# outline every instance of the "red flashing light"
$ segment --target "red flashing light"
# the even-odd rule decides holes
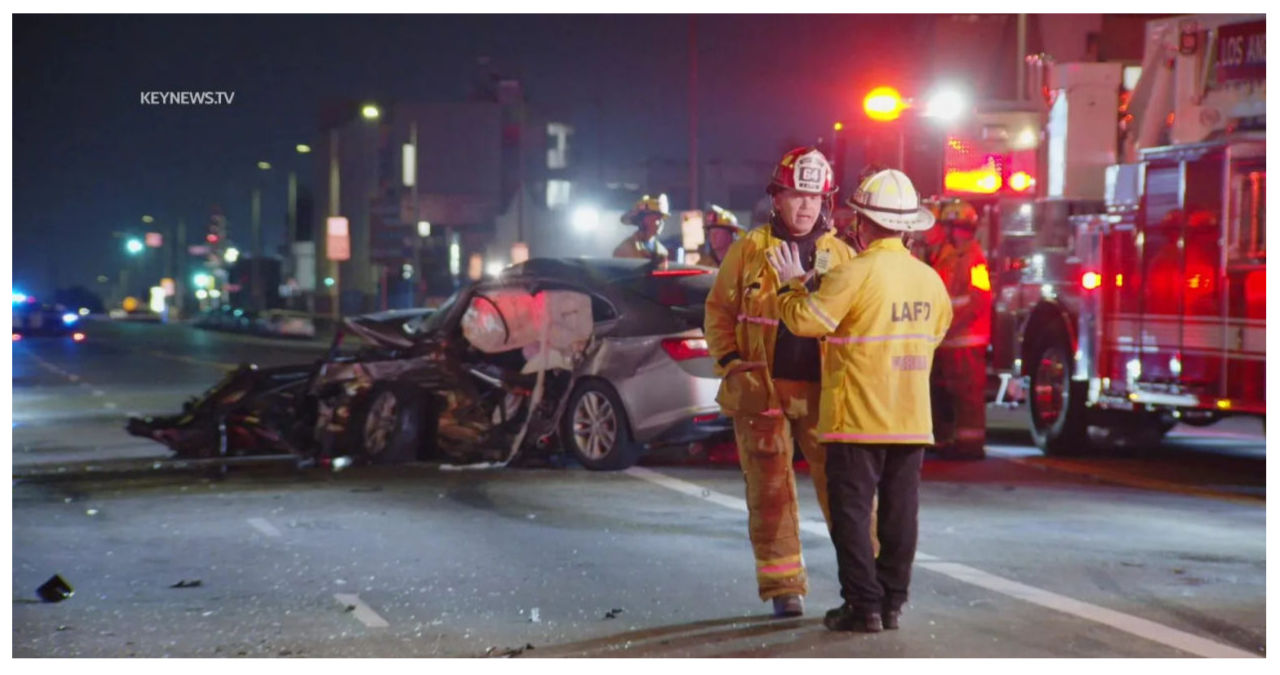
[[[670,357],[677,362],[697,358],[709,357],[707,342],[704,338],[671,338],[662,340],[661,345]]]
[[[713,421],[719,417],[719,413],[709,413],[711,414],[700,415],[693,418],[693,423],[700,423],[709,422]]]
[[[659,269],[651,272],[651,276],[660,277],[672,277],[693,276],[705,274],[709,274],[710,270],[700,269]]]
[[[218,235],[210,233],[210,234],[206,235],[206,241],[210,243],[217,243],[219,239]]]
[[[891,121],[897,119],[900,115],[901,111],[907,107],[896,88],[882,86],[875,88],[868,93],[863,102],[864,111],[870,119],[877,121]]]
[[[1096,272],[1090,271],[1084,273],[1081,278],[1081,286],[1086,290],[1094,290],[1100,287],[1102,283],[1102,278],[1100,274]]]
[[[1027,172],[1019,171],[1011,176],[1009,180],[1009,186],[1014,190],[1020,192],[1027,190],[1034,185],[1034,180]]]
[[[81,342],[86,339],[86,335],[81,332],[75,332],[72,336],[73,342]]]

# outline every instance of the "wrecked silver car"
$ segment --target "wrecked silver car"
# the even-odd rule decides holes
[[[184,458],[290,453],[323,461],[344,456],[375,463],[427,460],[455,464],[505,465],[518,459],[567,453],[591,470],[621,469],[634,464],[647,447],[731,437],[731,426],[714,401],[718,385],[701,328],[704,302],[713,280],[712,269],[680,265],[657,267],[637,259],[535,259],[509,267],[496,279],[463,288],[434,311],[414,310],[346,318],[326,357],[316,363],[272,368],[244,365],[171,417],[131,418],[128,432],[164,443]],[[343,347],[354,336],[362,344],[355,350]]]

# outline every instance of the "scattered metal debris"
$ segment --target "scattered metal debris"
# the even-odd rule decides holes
[[[604,619],[613,619],[620,615],[624,610],[620,608],[614,608],[605,614]]]
[[[55,603],[71,597],[74,593],[74,588],[63,578],[59,574],[55,574],[37,589],[37,594],[44,602]]]
[[[200,587],[203,585],[202,580],[198,579],[188,580],[184,579],[170,586],[170,588],[189,588]]]

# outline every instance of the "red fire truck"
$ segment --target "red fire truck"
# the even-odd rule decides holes
[[[1149,21],[1143,64],[1039,62],[1045,101],[1034,105],[987,106],[971,127],[950,137],[944,159],[945,194],[971,200],[984,212],[983,238],[991,260],[994,298],[990,398],[1000,405],[1028,404],[1034,441],[1048,454],[1073,454],[1115,446],[1153,444],[1176,423],[1210,424],[1227,415],[1265,415],[1265,18],[1261,15],[1198,15]]]

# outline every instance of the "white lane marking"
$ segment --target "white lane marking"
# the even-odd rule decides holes
[[[97,397],[101,397],[106,395],[106,392],[100,389],[96,389],[92,391],[92,396]]]
[[[631,467],[623,472],[638,478],[654,483],[672,490],[744,513],[748,513],[748,508],[744,499],[722,494],[686,481],[668,476],[659,472],[641,467]],[[817,520],[801,520],[800,527],[803,531],[822,537],[830,537],[826,522]],[[938,558],[917,552],[917,560],[935,560]]]
[[[236,370],[238,366],[231,364],[201,360],[186,356],[175,355],[155,350],[147,352],[152,355],[159,358],[177,361],[196,365],[213,367],[228,372]]]
[[[1242,658],[1259,657],[1254,653],[1227,645],[1141,618],[1009,580],[959,563],[941,562],[924,562],[922,567],[971,584],[1037,605],[1106,625],[1124,632],[1203,657],[1214,658]]]
[[[113,410],[117,408],[117,404],[109,401],[103,404],[104,408]]]
[[[354,607],[352,614],[367,627],[374,628],[381,628],[388,627],[389,623],[379,615],[369,606],[360,599],[358,594],[340,594],[334,594],[335,599],[344,605],[350,607]]]
[[[1194,655],[1212,658],[1258,658],[1257,654],[1127,614],[1029,586],[958,563],[941,562],[939,558],[917,551],[916,560],[926,569],[1017,599],[1111,627]],[[748,512],[745,500],[728,496],[683,480],[640,467],[631,467],[624,472],[629,475],[667,488],[739,511]],[[826,525],[819,521],[803,521],[800,528],[807,532],[827,536]]]
[[[249,524],[263,534],[270,537],[278,537],[282,536],[281,531],[264,519],[255,517],[247,519]]]

